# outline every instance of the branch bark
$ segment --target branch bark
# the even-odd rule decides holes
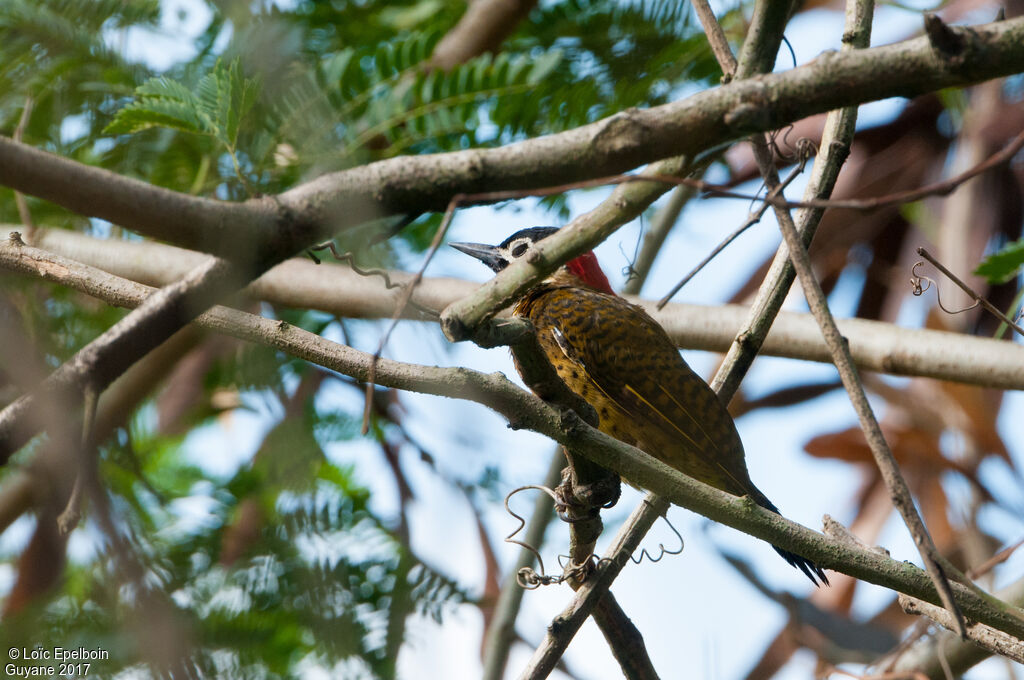
[[[740,498],[691,479],[633,447],[613,439],[586,424],[570,412],[559,412],[511,383],[500,373],[484,374],[468,369],[417,365],[381,358],[377,364],[376,383],[385,386],[477,402],[499,412],[517,427],[531,429],[577,451],[585,452],[594,462],[611,469],[676,504],[761,539],[803,555],[823,566],[937,605],[940,601],[933,584],[920,568],[859,547],[838,542],[763,509],[748,498]],[[374,356],[321,338],[291,325],[219,306],[197,317],[196,325],[261,344],[364,381]],[[29,246],[21,246],[18,259],[50,265],[31,269],[39,276],[45,271],[58,272],[64,284],[116,305],[139,306],[154,292],[149,288]],[[1024,611],[1011,606],[998,610],[965,586],[953,583],[953,593],[963,612],[970,618],[1024,640]],[[7,259],[9,247],[0,247],[0,258]],[[602,564],[597,574],[608,567]]]
[[[556,639],[550,633],[529,663],[534,677],[545,676],[552,660],[559,658],[572,635],[603,595],[658,516],[667,512],[669,500],[658,488],[638,482],[651,492],[633,512],[616,536],[613,545],[604,561],[605,568],[581,589],[560,618],[565,618],[567,632]],[[781,266],[770,271],[759,292],[759,300],[769,301],[747,323],[736,339],[712,386],[724,404],[728,404],[761,346],[792,281],[792,270],[786,273]],[[744,47],[744,60],[736,66],[725,40],[711,38],[724,73],[746,77],[759,68],[769,69],[768,52],[773,63],[790,4],[758,2],[755,8],[755,20]],[[827,153],[819,156],[815,164],[815,173],[807,189],[807,193],[829,195],[846,153],[838,153],[829,145]],[[718,21],[703,1],[696,2],[703,6],[698,12],[708,31],[713,33]],[[806,233],[813,234],[822,213],[804,213]],[[869,24],[872,16],[848,12],[847,23]],[[853,125],[851,121],[843,130],[848,134],[847,147],[853,133]],[[833,122],[845,120],[843,114],[829,115]],[[773,184],[767,176],[770,190],[779,183],[777,175]]]
[[[900,605],[907,614],[926,616],[948,630],[956,632],[958,637],[972,642],[992,654],[998,654],[1016,662],[1024,664],[1024,645],[1021,640],[983,624],[973,623],[968,625],[951,614],[949,610],[929,604],[902,594],[899,598]]]
[[[1024,389],[1024,376],[1018,367],[1024,364],[1024,345],[950,332],[903,328],[887,323],[854,318],[837,320],[841,333],[848,341],[856,366],[861,370],[953,381],[1003,389]],[[390,318],[401,291],[387,288],[382,277],[359,276],[348,267],[326,263],[318,266],[307,260],[294,259],[282,263],[244,289],[247,296],[287,307],[319,310],[347,318]],[[157,287],[173,283],[204,260],[206,255],[156,243],[98,239],[68,231],[39,228],[32,244],[122,277]],[[759,296],[752,307],[733,305],[712,306],[672,303],[657,311],[655,301],[629,297],[645,308],[683,349],[736,353],[749,340],[733,343],[746,321],[762,317],[765,302]],[[781,311],[768,331],[760,354],[820,362],[832,361],[816,324],[810,314]],[[417,288],[411,301],[429,309],[440,310],[471,293],[479,284],[457,279],[425,278]],[[409,281],[412,275],[399,271],[387,271],[388,280],[401,285]],[[407,318],[421,318],[411,308]],[[781,306],[783,294],[771,304]],[[8,236],[0,227],[0,241]],[[782,260],[788,266],[788,250]]]
[[[486,52],[491,52],[500,46],[507,36],[512,33],[536,5],[536,0],[474,0],[469,5],[457,24],[448,32],[436,46],[429,62],[430,67],[446,70]]]
[[[24,395],[0,411],[0,464],[5,464],[11,455],[34,435],[44,425],[32,414],[41,400],[79,393],[87,387],[99,393],[136,361],[152,350],[227,293],[241,287],[237,270],[230,262],[210,257],[181,281],[164,288],[85,347],[49,375],[35,391]],[[10,238],[0,247],[6,257],[23,270],[39,267],[44,275],[47,265],[23,255],[22,251],[29,249],[18,240]]]
[[[944,630],[939,630],[934,634],[921,639],[887,665],[883,666],[883,670],[901,673],[914,672],[923,674],[933,680],[947,680],[944,663],[957,677],[993,654],[969,640],[962,640],[954,633]],[[1024,605],[1024,579],[1021,579],[994,594],[1000,599],[1019,607]]]
[[[949,27],[961,39],[962,52],[952,55],[931,45],[927,36],[868,50],[824,54],[808,64],[791,70],[738,81],[676,102],[645,110],[631,110],[579,128],[494,149],[394,158],[323,176],[281,194],[233,204],[179,194],[49,154],[0,137],[0,183],[91,217],[99,217],[157,239],[219,255],[258,262],[282,259],[341,230],[383,216],[443,210],[453,195],[503,189],[529,189],[615,174],[658,159],[684,155],[692,157],[705,150],[755,132],[776,129],[798,119],[837,108],[897,96],[909,97],[948,87],[961,86],[1024,71],[1024,17],[975,27]]]

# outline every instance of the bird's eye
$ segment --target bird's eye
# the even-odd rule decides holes
[[[520,243],[512,248],[511,253],[512,256],[517,258],[521,256],[525,253],[528,248],[528,243]]]

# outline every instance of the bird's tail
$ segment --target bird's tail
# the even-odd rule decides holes
[[[823,570],[812,561],[804,557],[778,547],[772,544],[773,549],[792,566],[799,569],[817,586],[820,586],[819,581],[825,585],[830,585],[828,580]],[[755,489],[756,493],[751,494],[753,499],[761,506],[781,516],[779,509],[759,491]]]

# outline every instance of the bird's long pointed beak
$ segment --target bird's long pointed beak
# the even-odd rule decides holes
[[[449,245],[457,250],[473,257],[479,260],[492,269],[496,269],[499,264],[499,257],[495,246],[477,243],[459,242],[450,242]]]

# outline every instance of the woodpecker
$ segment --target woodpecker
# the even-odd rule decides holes
[[[513,315],[532,321],[542,351],[566,386],[596,410],[600,431],[636,447],[689,476],[737,496],[749,496],[759,505],[780,515],[778,508],[750,481],[742,444],[733,420],[715,392],[688,366],[663,328],[641,308],[616,295],[592,251],[571,260],[526,293],[515,303]],[[519,230],[496,246],[473,243],[450,243],[452,247],[483,262],[497,274],[515,260],[527,256],[538,242],[556,232],[556,227],[536,227]],[[816,585],[829,582],[823,570],[805,557],[772,546],[789,564],[801,570]]]

